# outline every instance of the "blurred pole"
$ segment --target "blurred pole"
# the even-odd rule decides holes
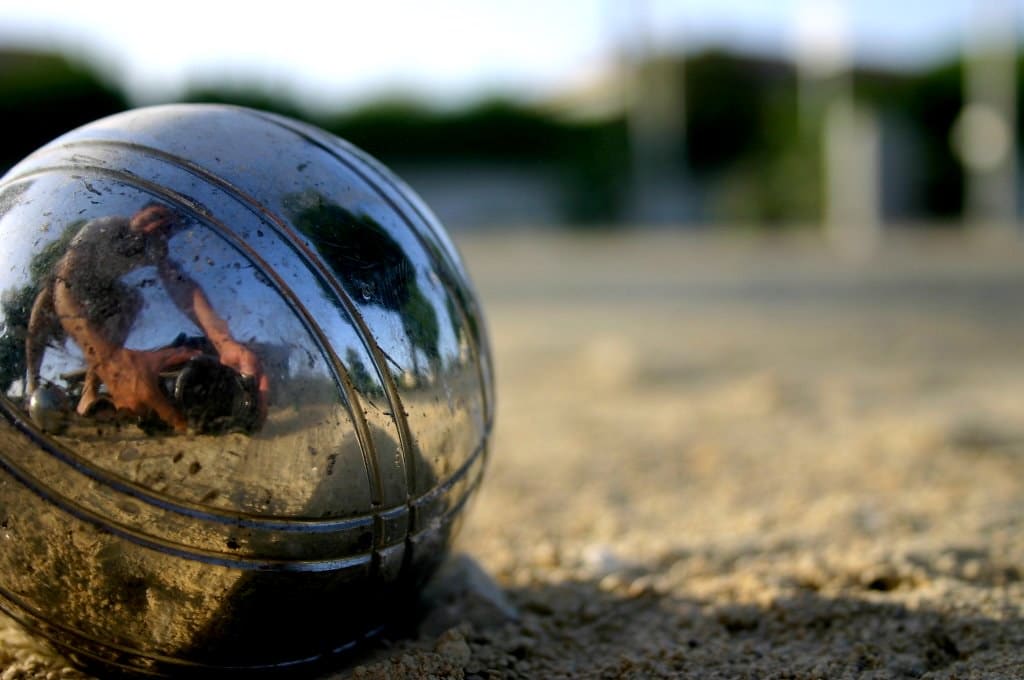
[[[625,23],[628,28],[622,49],[627,81],[625,94],[632,181],[632,218],[644,221],[678,221],[682,216],[681,205],[684,201],[685,175],[680,169],[685,158],[685,95],[683,62],[660,53],[656,48],[652,34],[651,6],[647,0],[634,0],[626,4],[612,1],[617,9],[626,9]]]
[[[1016,67],[1017,9],[1014,0],[975,0],[965,34],[964,106],[953,128],[952,142],[966,170],[965,215],[967,226],[1007,234],[1017,233],[1017,192],[1018,172],[1016,129],[1017,106]]]
[[[808,136],[818,136],[828,104],[837,99],[852,97],[852,81],[850,74],[852,57],[849,43],[845,7],[840,0],[803,0],[797,4],[794,19],[794,54],[798,83],[798,114],[802,133]]]
[[[856,105],[853,94],[852,70],[853,60],[847,5],[841,0],[805,0],[798,4],[795,18],[795,58],[798,82],[798,110],[801,133],[809,147],[821,146],[822,218],[827,237],[844,254],[859,257],[867,256],[876,248],[881,234],[880,183],[880,138],[876,116]]]
[[[879,167],[880,163],[880,136],[877,116],[873,111],[857,105],[851,97],[835,99],[826,111],[823,138],[823,156],[825,171],[825,222],[830,240],[844,254],[858,258],[869,256],[877,247],[881,236]]]

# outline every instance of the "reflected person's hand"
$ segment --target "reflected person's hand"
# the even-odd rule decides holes
[[[234,369],[243,376],[251,377],[255,380],[258,390],[258,424],[262,424],[266,420],[269,395],[269,381],[256,354],[244,345],[232,339],[220,341],[217,346],[220,362],[224,365]]]
[[[187,420],[159,387],[159,376],[162,371],[179,366],[199,352],[186,348],[168,348],[150,351],[141,351],[119,348],[108,357],[94,366],[95,371],[103,381],[116,408],[140,416],[145,416],[154,413],[177,432],[187,432]]]

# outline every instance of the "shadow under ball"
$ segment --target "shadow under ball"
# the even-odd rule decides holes
[[[267,113],[227,106],[177,105],[139,109],[100,120],[64,135],[17,164],[0,184],[0,608],[50,640],[81,665],[142,675],[199,675],[297,669],[337,657],[402,615],[447,551],[464,506],[481,481],[493,419],[492,366],[481,313],[461,260],[444,230],[413,192],[369,156],[319,129]],[[142,382],[127,380],[129,355],[148,365]]]

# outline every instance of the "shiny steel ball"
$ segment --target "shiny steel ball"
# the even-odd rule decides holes
[[[32,421],[37,424],[39,428],[45,432],[56,433],[63,433],[67,428],[69,421],[66,395],[60,388],[50,385],[42,385],[33,390],[29,397],[28,411]]]
[[[28,157],[0,179],[0,539],[0,608],[86,666],[146,675],[214,675],[300,668],[337,657],[409,610],[417,590],[445,555],[464,506],[481,481],[493,416],[492,368],[481,313],[463,265],[443,228],[408,187],[368,155],[315,127],[264,112],[228,106],[178,105],[132,110],[71,131]]]

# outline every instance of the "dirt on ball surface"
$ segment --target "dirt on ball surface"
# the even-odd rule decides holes
[[[362,653],[329,678],[682,677],[711,678],[1024,678],[1024,250],[952,237],[911,237],[895,240],[873,259],[847,261],[810,236],[773,240],[632,233],[625,235],[464,235],[457,238],[483,300],[496,357],[499,420],[485,483],[469,510],[454,556],[425,594],[422,608],[403,630]],[[5,618],[0,618],[0,679],[84,677]]]

